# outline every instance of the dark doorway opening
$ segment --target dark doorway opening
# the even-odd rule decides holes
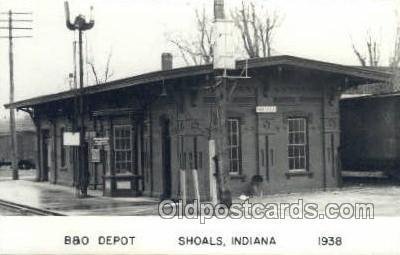
[[[43,130],[42,133],[42,168],[41,181],[48,181],[49,179],[49,173],[50,165],[49,167],[50,162],[50,158],[51,148],[50,149],[51,144],[50,139],[49,130]]]
[[[161,198],[163,199],[170,198],[171,196],[172,177],[171,170],[171,148],[170,127],[170,123],[169,119],[162,119],[161,123],[162,127],[162,155],[163,177],[163,192]]]

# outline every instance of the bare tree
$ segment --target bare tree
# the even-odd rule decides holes
[[[213,62],[213,58],[214,34],[212,20],[213,19],[209,18],[204,7],[201,12],[197,9],[195,12],[196,16],[196,34],[194,39],[188,39],[181,36],[173,38],[168,36],[167,40],[175,46],[179,51],[187,66],[188,65],[192,65],[209,64]]]
[[[231,12],[231,15],[240,36],[240,40],[243,44],[243,48],[249,58],[262,57],[267,57],[272,55],[273,43],[273,37],[276,30],[279,26],[282,19],[275,10],[271,15],[266,11],[263,13],[257,12],[257,9],[263,9],[262,7],[258,8],[253,2],[247,3],[243,0],[241,7]],[[215,36],[212,19],[207,14],[204,7],[201,11],[196,10],[196,35],[193,40],[182,36],[168,35],[167,40],[175,46],[179,51],[186,65],[192,65],[209,64],[213,62],[213,48],[215,44]]]
[[[365,41],[363,42],[365,46],[365,49],[362,53],[359,48],[357,48],[354,42],[352,42],[352,46],[353,52],[357,58],[361,66],[371,66],[375,67],[379,65],[380,59],[380,44],[377,39],[374,35],[372,35],[371,31],[368,31],[367,34]]]
[[[113,71],[110,66],[112,57],[112,50],[110,50],[108,54],[106,62],[104,67],[104,71],[101,74],[97,66],[93,57],[87,60],[87,64],[89,65],[91,73],[93,77],[96,84],[100,84],[105,83],[111,79],[114,74]]]
[[[279,26],[281,21],[281,18],[275,10],[272,15],[266,11],[262,14],[255,11],[258,9],[263,9],[256,6],[254,2],[246,3],[242,1],[241,7],[236,9],[231,13],[236,26],[239,30],[244,49],[250,58],[263,57],[268,57],[272,55],[273,41],[273,37],[274,33]]]
[[[399,23],[396,30],[396,34],[394,47],[393,54],[389,62],[391,67],[398,68],[400,63],[400,25]]]
[[[394,46],[393,54],[389,62],[393,76],[392,79],[392,88],[395,92],[400,90],[400,72],[399,68],[400,62],[400,22],[398,22],[396,30],[396,34]]]

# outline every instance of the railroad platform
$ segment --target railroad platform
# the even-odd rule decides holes
[[[119,198],[103,197],[101,191],[89,191],[89,198],[75,198],[73,187],[67,187],[40,182],[34,182],[33,179],[26,178],[22,180],[15,181],[3,178],[0,178],[0,200],[8,201],[13,203],[50,211],[61,214],[74,216],[89,215],[93,216],[95,215],[135,216],[156,215],[158,210],[158,200],[147,197]]]
[[[84,216],[84,215],[99,216],[140,216],[157,215],[158,209],[158,200],[147,197],[123,198],[117,198],[103,197],[100,191],[89,190],[89,198],[80,199],[74,197],[74,193],[72,187],[68,187],[41,182],[34,182],[32,177],[25,175],[22,180],[16,181],[12,181],[10,176],[6,177],[0,178],[0,199],[18,204],[24,205],[65,215]],[[375,216],[400,216],[400,184],[397,182],[392,183],[384,181],[383,182],[375,180],[367,183],[344,183],[344,187],[335,190],[284,194],[278,194],[270,195],[266,194],[262,197],[255,197],[250,199],[250,202],[267,203],[296,203],[300,198],[306,203],[315,203],[319,205],[319,209],[323,210],[327,203],[335,203],[339,204],[350,203],[373,203]]]

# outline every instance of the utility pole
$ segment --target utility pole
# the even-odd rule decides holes
[[[14,67],[13,44],[13,38],[29,38],[33,36],[19,35],[13,35],[13,30],[32,30],[32,27],[14,27],[12,23],[20,24],[17,22],[32,22],[32,19],[13,19],[13,15],[31,15],[31,12],[13,12],[10,10],[7,12],[1,12],[0,15],[8,15],[8,19],[0,19],[0,25],[3,22],[8,22],[8,26],[0,26],[0,29],[8,30],[8,36],[0,36],[0,40],[5,38],[9,40],[9,77],[10,87],[9,102],[11,105],[14,101]],[[15,119],[15,109],[12,107],[10,107],[10,122],[11,144],[11,149],[12,171],[12,180],[19,180],[18,167],[18,148],[16,128]]]
[[[65,2],[66,25],[68,29],[73,31],[78,30],[78,36],[79,58],[79,90],[77,94],[78,101],[79,109],[79,119],[80,117],[79,126],[79,136],[80,142],[79,146],[78,167],[76,176],[78,179],[75,187],[81,191],[82,197],[86,197],[87,193],[88,181],[89,175],[86,163],[87,148],[85,145],[85,133],[84,114],[83,79],[83,62],[82,39],[83,31],[90,30],[94,25],[94,21],[91,17],[88,23],[83,15],[79,15],[75,18],[74,23],[70,23],[70,15],[68,2]],[[77,127],[76,122],[79,122],[75,116],[74,120],[75,124],[75,128]],[[78,107],[75,107],[76,110]],[[93,9],[91,6],[91,10]]]
[[[219,201],[229,207],[232,203],[232,198],[230,188],[229,165],[228,142],[227,126],[228,120],[226,111],[228,106],[229,98],[229,89],[230,85],[227,72],[228,66],[224,63],[222,64],[218,62],[220,56],[218,55],[225,51],[225,45],[217,45],[221,44],[221,40],[217,40],[214,49],[214,71],[216,86],[216,109],[217,119],[215,136],[217,148],[217,181]],[[224,38],[226,31],[221,30],[226,27],[221,25],[227,22],[224,9],[224,0],[214,0],[214,21],[215,29],[217,32],[217,37]]]
[[[76,52],[77,52],[76,45],[77,43],[75,39],[73,42],[73,71],[74,78],[73,76],[73,87],[76,91],[77,87],[77,72],[76,65],[77,67]]]

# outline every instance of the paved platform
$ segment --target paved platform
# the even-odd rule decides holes
[[[48,210],[66,215],[107,215],[126,216],[149,215],[157,215],[158,200],[146,197],[128,198],[117,198],[103,197],[100,191],[89,191],[89,197],[81,199],[74,197],[74,193],[72,187],[68,187],[40,182],[34,182],[32,178],[26,178],[22,180],[14,181],[4,178],[0,178],[0,199],[37,208]]]
[[[268,195],[260,198],[254,198],[250,199],[250,202],[268,203],[296,203],[298,199],[302,199],[304,203],[314,203],[318,204],[318,211],[323,211],[328,203],[334,203],[341,205],[348,203],[352,204],[359,203],[374,203],[374,215],[379,217],[383,216],[388,217],[400,217],[400,184],[387,181],[379,181],[377,178],[367,183],[346,183],[343,188],[327,191],[319,191],[299,193],[281,194]]]
[[[157,215],[158,203],[157,199],[147,197],[129,198],[117,198],[103,197],[101,192],[90,190],[89,193],[90,197],[83,199],[75,198],[72,187],[68,187],[41,182],[34,182],[32,175],[24,174],[19,181],[12,181],[10,175],[0,176],[0,199],[26,205],[67,215],[97,215],[136,216]],[[328,203],[334,202],[339,204],[346,203],[366,202],[375,203],[375,216],[400,216],[400,184],[384,181],[380,181],[376,180],[363,184],[349,183],[340,189],[325,192],[319,191],[300,193],[267,195],[250,199],[250,202],[275,203],[284,203],[297,202],[298,199],[303,199],[305,203],[308,202],[317,203],[321,209]]]

